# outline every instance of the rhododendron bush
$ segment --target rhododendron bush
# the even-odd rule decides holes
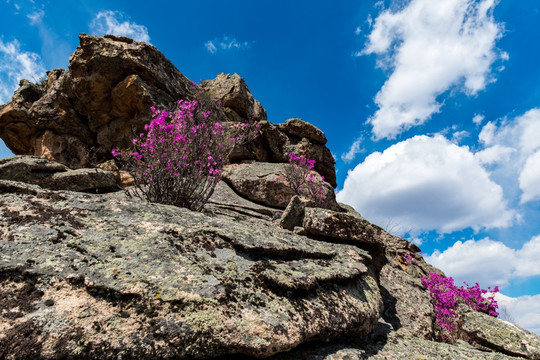
[[[464,304],[469,306],[476,311],[480,311],[492,316],[498,316],[496,310],[498,307],[497,303],[493,296],[499,290],[497,286],[492,290],[489,286],[487,290],[481,289],[478,283],[471,287],[465,283],[465,286],[457,287],[454,285],[453,278],[444,276],[437,273],[431,272],[428,277],[421,277],[422,284],[430,291],[437,325],[449,332],[450,334],[454,333],[458,330],[458,326],[456,322],[458,317],[457,310],[459,304]],[[484,296],[489,292],[492,294],[487,297]]]
[[[318,204],[322,204],[326,200],[326,196],[324,192],[323,184],[325,179],[324,176],[319,175],[312,171],[315,165],[315,161],[302,156],[299,156],[292,152],[289,155],[289,160],[290,166],[285,168],[285,174],[279,177],[275,180],[275,184],[281,182],[287,185],[295,195],[305,195]]]
[[[136,187],[135,192],[149,201],[183,207],[200,212],[208,200],[220,178],[220,174],[235,141],[242,139],[244,135],[229,137],[219,122],[213,120],[209,111],[200,110],[198,100],[189,101],[179,100],[174,111],[158,110],[152,107],[153,115],[151,122],[144,127],[145,132],[140,133],[138,137],[133,139],[133,151],[120,151],[112,150],[113,155],[122,161],[134,178]],[[251,124],[243,124],[235,128],[242,130],[249,128]]]

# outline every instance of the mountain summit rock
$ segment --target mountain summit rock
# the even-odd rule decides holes
[[[130,196],[121,188],[130,187],[129,174],[117,169],[109,150],[130,144],[133,132],[150,120],[150,106],[168,108],[179,98],[196,99],[200,90],[151,45],[116,36],[97,37],[80,34],[81,43],[70,59],[69,70],[52,70],[40,85],[23,80],[11,100],[0,108],[0,136],[17,156],[0,160],[0,359],[245,359],[256,358],[283,359],[540,359],[540,337],[513,325],[463,306],[459,311],[460,339],[450,344],[437,341],[431,297],[419,278],[440,271],[425,262],[415,245],[367,221],[352,208],[335,200],[335,165],[322,130],[296,117],[278,125],[268,122],[266,112],[238,75],[221,74],[199,86],[211,98],[211,109],[223,123],[258,121],[261,133],[251,142],[234,148],[222,179],[202,212],[149,202]],[[315,204],[296,196],[287,204],[275,200],[285,190],[274,180],[284,171],[290,151],[317,161],[314,171],[325,177],[325,205]]]

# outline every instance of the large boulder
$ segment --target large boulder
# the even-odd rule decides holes
[[[51,191],[19,182],[0,180],[0,329],[0,357],[13,359],[34,358],[112,358],[179,359],[207,358],[227,354],[241,354],[262,357],[289,350],[311,340],[329,341],[345,336],[362,336],[373,332],[382,311],[382,300],[368,252],[351,245],[317,241],[282,229],[269,219],[245,219],[218,214],[219,199],[204,214],[170,206],[155,204],[129,197],[123,192],[96,194]]]
[[[234,73],[233,75],[221,73],[214,79],[202,81],[201,86],[207,93],[211,99],[218,103],[225,108],[225,112],[229,121],[238,122],[244,122],[263,121],[267,119],[267,115],[265,110],[259,102],[251,94],[244,80],[238,74]]]
[[[225,166],[222,177],[232,188],[246,198],[253,202],[284,209],[295,194],[286,183],[286,167],[291,167],[291,164],[277,163],[251,162],[247,163],[233,164]],[[318,206],[339,211],[340,207],[336,202],[334,190],[328,183],[319,181],[318,185],[321,189],[325,198],[322,203],[315,203],[307,188],[302,190],[301,197],[313,206]]]
[[[150,107],[169,108],[179,99],[195,99],[200,97],[197,87],[177,70],[175,66],[153,46],[124,37],[108,35],[102,37],[80,34],[80,44],[70,58],[69,71],[60,69],[49,71],[45,80],[38,85],[23,81],[11,100],[0,109],[0,137],[15,154],[37,155],[53,159],[73,168],[86,167],[93,161],[100,162],[111,158],[110,151],[112,147],[122,148],[130,146],[131,140],[151,118]],[[222,108],[211,101],[207,101],[205,105],[220,122],[226,119]]]
[[[472,343],[482,349],[488,348],[497,350],[510,355],[531,359],[540,359],[540,337],[537,335],[522,329],[512,324],[504,322],[480,312],[474,311],[468,307],[463,306],[459,308],[460,320],[460,329],[465,336]]]
[[[273,162],[288,162],[289,157],[289,153],[294,152],[296,155],[305,157],[316,161],[314,170],[326,178],[325,179],[333,188],[337,187],[335,169],[335,160],[330,150],[320,142],[324,139],[317,136],[317,128],[310,124],[299,119],[293,119],[294,121],[289,120],[282,124],[276,125],[269,123],[265,124],[261,129],[263,138],[268,146],[268,151]],[[255,159],[261,162],[265,160]]]

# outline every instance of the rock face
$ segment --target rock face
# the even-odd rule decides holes
[[[69,70],[58,69],[49,71],[45,80],[39,85],[22,79],[19,88],[8,103],[0,107],[0,137],[16,155],[28,155],[43,156],[72,168],[81,168],[111,160],[111,148],[127,148],[131,146],[131,141],[151,119],[151,107],[170,109],[178,99],[197,99],[205,110],[209,110],[216,121],[223,122],[260,123],[262,133],[250,143],[237,147],[231,155],[231,162],[250,160],[287,163],[289,151],[316,160],[315,170],[321,174],[332,187],[336,187],[334,160],[328,148],[324,146],[326,139],[321,131],[312,125],[299,119],[292,119],[281,125],[268,124],[266,112],[260,103],[251,94],[244,80],[237,75],[219,74],[215,79],[204,81],[199,87],[182,75],[167,58],[151,45],[134,41],[128,38],[109,35],[102,37],[81,34],[79,46],[70,58]]]
[[[206,90],[211,99],[218,103],[225,108],[225,112],[229,121],[237,122],[254,121],[254,120],[263,121],[267,119],[266,111],[258,101],[254,99],[247,86],[244,80],[236,73],[232,75],[221,73],[213,80],[202,81],[201,87]]]
[[[189,80],[185,77],[158,51],[150,45],[133,41],[128,38],[111,36],[99,37],[81,34],[79,46],[71,57],[68,71],[59,69],[48,72],[47,78],[40,86],[23,81],[13,97],[0,111],[0,136],[15,154],[28,154],[42,156],[53,159],[73,168],[87,166],[94,157],[99,160],[110,157],[108,153],[113,145],[120,147],[126,146],[133,133],[137,133],[150,118],[150,106],[168,107],[180,98],[195,98],[196,92]]]
[[[274,218],[260,213],[259,219],[244,215],[238,210],[235,216],[220,214],[227,206],[215,198],[204,214],[127,197],[124,192],[101,194],[46,190],[36,185],[1,180],[0,260],[2,311],[0,353],[2,357],[30,355],[37,357],[70,356],[82,354],[96,358],[107,358],[120,355],[148,358],[201,358],[234,353],[263,356],[289,350],[308,340],[331,340],[346,335],[366,335],[373,331],[381,314],[383,304],[369,251],[351,245],[317,241],[279,228]],[[31,349],[24,349],[24,340],[36,343]],[[26,338],[11,336],[27,330]],[[254,211],[262,206],[252,205]]]
[[[424,262],[418,247],[370,223],[351,207],[335,202],[335,165],[321,130],[299,118],[277,125],[264,121],[266,114],[240,77],[223,75],[202,85],[216,103],[215,115],[225,122],[257,120],[261,131],[254,140],[235,149],[209,202],[201,213],[149,202],[129,195],[130,175],[119,170],[113,160],[105,161],[110,148],[130,139],[128,128],[143,124],[147,104],[164,104],[181,96],[202,96],[155,48],[126,38],[81,36],[81,45],[72,57],[69,70],[50,71],[46,83],[38,85],[23,81],[11,101],[0,109],[0,133],[12,149],[37,156],[21,155],[0,160],[0,359],[227,359],[231,358],[308,359],[395,359],[410,358],[447,359],[540,359],[540,337],[468,308],[459,308],[460,340],[452,344],[437,342],[431,298],[419,279],[431,272],[441,272]],[[325,177],[326,203],[316,205],[306,193],[295,196],[278,180],[285,170],[289,151],[318,161],[314,170]]]
[[[413,354],[432,359],[458,358],[473,359],[539,358],[540,338],[497,319],[468,310],[461,310],[462,330],[472,343],[443,344],[433,341],[433,311],[428,291],[420,284],[420,277],[435,269],[424,262],[416,246],[377,227],[346,206],[340,211],[310,207],[296,197],[287,213],[241,196],[225,182],[220,182],[203,213],[148,202],[129,196],[123,191],[100,193],[83,189],[77,191],[66,181],[62,190],[49,184],[54,175],[91,169],[69,170],[63,165],[35,157],[20,156],[1,160],[0,168],[0,358],[12,359],[89,358],[201,359],[228,356],[269,357],[273,359],[391,359]],[[287,230],[283,228],[283,219],[291,216],[295,218]]]
[[[43,187],[50,189],[93,192],[105,192],[117,190],[119,187],[114,173],[110,171],[105,171],[99,168],[89,169],[82,169],[72,170],[64,165],[38,157],[24,156],[17,156],[0,160],[0,179],[23,182],[31,184],[38,184]]]

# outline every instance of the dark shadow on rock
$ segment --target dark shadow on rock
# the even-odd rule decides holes
[[[396,305],[397,303],[397,299],[389,293],[386,287],[380,286],[380,291],[383,299],[384,309],[383,314],[383,318],[386,322],[392,326],[394,331],[396,331],[402,327],[401,321],[397,315]]]

